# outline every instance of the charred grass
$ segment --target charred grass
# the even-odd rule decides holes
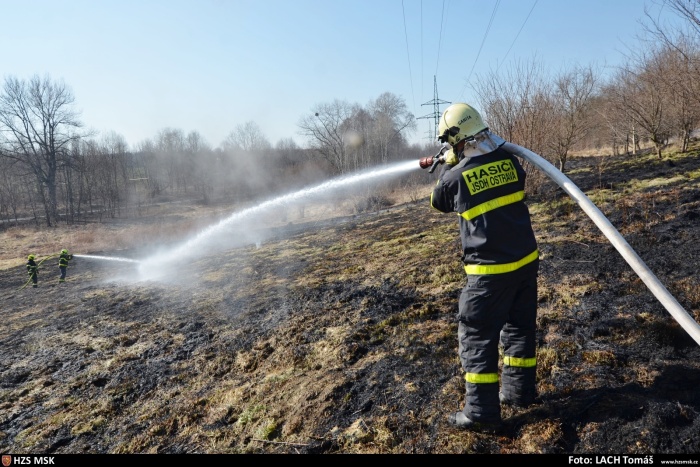
[[[176,283],[130,282],[133,265],[79,260],[70,269],[68,282],[59,287],[49,268],[36,289],[23,289],[25,252],[50,254],[66,246],[86,254],[135,255],[148,244],[185,237],[221,212],[198,219],[191,213],[169,220],[164,212],[151,223],[44,229],[12,228],[2,232],[4,248],[0,274],[3,328],[0,332],[0,451],[16,453],[581,453],[612,454],[698,453],[700,424],[700,348],[673,319],[583,211],[556,186],[546,184],[528,198],[541,250],[538,331],[538,404],[523,410],[503,407],[504,426],[496,435],[456,431],[446,425],[446,415],[463,407],[464,385],[457,355],[455,312],[463,278],[456,218],[430,209],[426,197],[379,212],[365,212],[322,223],[298,219],[273,229],[265,242],[203,255],[183,264]],[[700,285],[697,278],[700,205],[700,159],[697,153],[654,156],[573,158],[567,175],[589,196],[694,319],[700,318]]]

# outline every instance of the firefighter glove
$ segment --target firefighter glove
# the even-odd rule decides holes
[[[454,166],[455,165],[460,161],[452,148],[446,152],[444,156],[446,164]]]

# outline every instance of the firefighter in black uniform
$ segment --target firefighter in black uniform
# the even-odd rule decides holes
[[[28,260],[26,264],[28,274],[30,278],[33,283],[32,287],[36,288],[38,285],[38,266],[35,260],[35,255],[28,255]]]
[[[62,249],[59,256],[59,266],[60,272],[59,283],[65,282],[65,279],[67,271],[68,263],[73,257],[68,251],[67,249]]]
[[[475,109],[462,102],[448,107],[441,116],[438,135],[441,142],[450,144],[451,148],[440,160],[444,163],[430,199],[432,207],[444,213],[456,212],[459,216],[462,257],[468,280],[460,295],[457,318],[458,326],[459,356],[466,382],[466,400],[462,411],[450,414],[448,422],[455,427],[469,429],[496,429],[501,422],[501,403],[522,408],[532,404],[536,396],[536,326],[539,255],[528,209],[524,201],[525,172],[517,158],[503,149],[504,139],[490,132]],[[499,342],[503,349],[503,363],[499,386]]]

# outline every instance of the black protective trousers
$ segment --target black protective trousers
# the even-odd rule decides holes
[[[499,396],[499,342],[503,348],[504,358],[510,364],[504,364],[500,378],[500,390],[509,401],[521,405],[526,405],[532,402],[536,394],[536,327],[537,305],[537,281],[538,261],[515,272],[489,276],[468,276],[467,284],[462,290],[459,302],[458,322],[459,355],[466,381],[466,400],[463,413],[473,421],[494,422],[501,420]]]

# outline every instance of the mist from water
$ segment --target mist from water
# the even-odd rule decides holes
[[[140,280],[156,280],[175,272],[176,268],[186,269],[187,260],[202,253],[208,249],[221,249],[260,243],[259,233],[255,234],[253,230],[259,227],[264,215],[268,216],[276,210],[285,209],[291,204],[308,200],[319,195],[329,195],[332,191],[380,178],[385,178],[420,168],[415,159],[335,179],[285,195],[279,196],[233,214],[217,223],[206,228],[191,238],[171,248],[164,249],[140,261],[130,260],[139,263]],[[233,234],[228,231],[234,227],[240,229]],[[226,238],[222,238],[221,234],[231,234]]]
[[[263,215],[269,215],[276,210],[285,209],[295,203],[308,200],[319,195],[328,195],[335,190],[348,187],[379,178],[386,178],[419,168],[418,162],[411,160],[327,181],[321,184],[262,202],[252,207],[234,213],[217,223],[206,228],[191,238],[171,248],[164,248],[155,254],[140,260],[119,257],[79,254],[72,255],[79,258],[119,262],[133,263],[138,265],[138,281],[151,280],[164,280],[175,272],[177,268],[186,269],[187,260],[200,255],[208,249],[220,250],[254,244],[260,245],[262,238],[259,230]],[[230,233],[232,227],[240,229]],[[128,280],[133,281],[134,277],[130,275]]]
[[[78,258],[82,258],[102,260],[111,261],[125,262],[136,263],[140,263],[140,261],[132,259],[119,257],[102,256],[96,255],[74,254],[71,256]]]

